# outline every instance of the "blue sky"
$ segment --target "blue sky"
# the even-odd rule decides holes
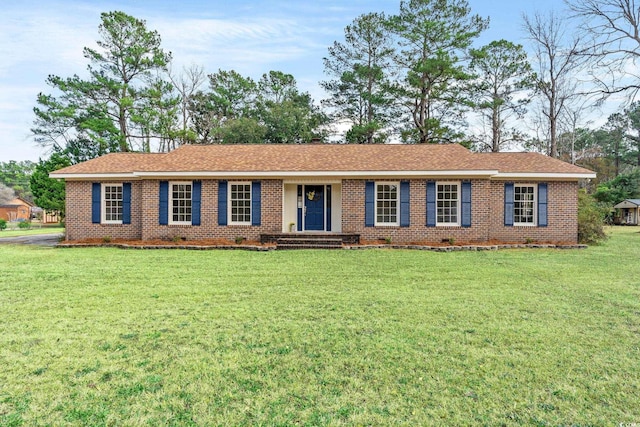
[[[95,1],[63,0],[5,0],[0,18],[0,161],[19,160],[36,160],[40,157],[47,157],[47,152],[35,144],[30,134],[36,97],[39,92],[51,92],[45,82],[49,73],[64,77],[84,73],[87,63],[82,54],[83,47],[95,45],[101,12],[119,10],[146,21],[147,27],[160,32],[163,47],[173,54],[173,69],[178,70],[191,64],[202,66],[207,74],[221,69],[233,69],[244,75],[256,78],[270,70],[279,70],[294,75],[301,89],[310,92],[317,102],[324,96],[317,83],[324,79],[322,59],[333,41],[342,40],[344,27],[361,14],[371,12],[397,13],[399,0],[302,0],[292,1],[270,0],[238,0],[234,1],[202,0],[165,1],[161,0]],[[521,28],[521,14],[535,11],[563,10],[561,0],[468,0],[473,12],[491,19],[491,26],[478,40],[478,46],[503,37],[526,45]]]

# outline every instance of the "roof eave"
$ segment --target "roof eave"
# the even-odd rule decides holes
[[[550,173],[516,172],[505,172],[496,174],[492,179],[501,180],[519,179],[548,180],[570,180],[589,179],[596,178],[596,173]]]
[[[129,172],[127,173],[50,173],[49,177],[53,179],[64,179],[70,181],[82,181],[99,179],[112,180],[118,180],[122,179],[133,180],[138,180],[140,179],[135,172]]]
[[[118,180],[125,179],[129,180],[175,178],[262,178],[283,179],[299,177],[303,178],[312,177],[378,178],[383,177],[404,177],[408,178],[437,177],[486,178],[500,180],[519,179],[574,180],[596,178],[596,173],[502,173],[496,170],[439,170],[433,171],[422,170],[418,171],[171,171],[112,173],[50,173],[49,178],[77,181],[102,179],[103,180]]]

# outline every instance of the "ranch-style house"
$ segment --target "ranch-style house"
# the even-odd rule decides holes
[[[114,153],[55,171],[49,176],[66,180],[66,237],[69,241],[108,236],[121,239],[234,239],[240,236],[248,240],[259,241],[269,235],[300,234],[350,235],[352,239],[364,241],[391,239],[394,243],[439,242],[450,239],[461,242],[525,242],[575,243],[577,239],[577,208],[578,180],[596,177],[592,171],[538,153],[474,153],[457,144],[381,145],[303,144],[299,145],[186,145],[168,153]]]

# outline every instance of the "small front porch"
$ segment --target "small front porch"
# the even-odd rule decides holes
[[[342,229],[342,186],[341,181],[331,181],[306,180],[302,181],[284,181],[283,186],[283,212],[282,217],[283,221],[282,228],[282,233],[302,233],[306,235],[316,233],[340,233]]]

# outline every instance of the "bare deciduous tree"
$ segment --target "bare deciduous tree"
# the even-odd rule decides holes
[[[580,27],[584,35],[588,37],[589,45],[582,53],[594,59],[591,73],[598,86],[599,90],[604,96],[624,92],[631,92],[632,100],[640,89],[640,74],[637,70],[636,62],[640,57],[640,4],[636,5],[636,0],[564,0],[570,9],[582,20]]]
[[[567,29],[566,22],[551,12],[546,15],[536,13],[532,16],[523,15],[524,29],[528,38],[532,41],[534,58],[537,66],[537,89],[542,98],[541,111],[548,121],[549,133],[548,155],[552,157],[558,157],[557,139],[559,119],[563,109],[570,99],[577,95],[577,81],[575,75],[585,60],[580,55],[580,37],[574,37],[567,41],[566,31]]]
[[[590,124],[590,120],[585,122],[586,113],[590,110],[589,100],[583,99],[579,102],[573,102],[566,104],[559,119],[560,121],[560,126],[563,130],[563,134],[564,140],[562,145],[563,150],[558,151],[564,151],[572,164],[574,164],[581,158],[582,154],[576,152],[576,144],[581,125]]]
[[[175,75],[170,68],[168,74],[174,89],[178,92],[180,99],[179,113],[180,115],[180,128],[177,140],[179,145],[192,142],[196,139],[196,135],[193,130],[189,105],[197,91],[207,79],[203,67],[196,65],[192,65],[188,67],[184,67],[181,75]],[[176,148],[174,139],[174,145],[166,148],[166,152]]]

